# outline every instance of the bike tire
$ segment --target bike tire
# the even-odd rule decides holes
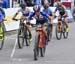
[[[57,24],[56,29],[55,31],[57,40],[60,40],[62,36],[62,31],[58,32],[57,28],[58,30],[58,26]]]
[[[2,50],[4,44],[4,29],[2,27],[3,31],[3,34],[2,32],[3,36],[3,39],[1,40],[0,41],[1,45],[0,43],[0,50]]]
[[[23,48],[24,44],[24,30],[20,29],[18,31],[18,46],[19,48]],[[20,35],[22,31],[23,35],[21,37]],[[20,39],[22,39],[22,42],[20,42]]]
[[[64,30],[63,35],[64,39],[67,39],[68,37],[68,32],[66,32],[66,26],[64,26]]]
[[[25,30],[25,38],[26,46],[29,46],[30,45],[29,38],[29,34],[27,30]]]
[[[51,41],[52,35],[52,33],[51,28],[49,28],[47,29],[48,41]]]
[[[34,60],[38,60],[39,52],[39,46],[38,48],[39,42],[39,36],[37,34],[35,38],[34,50]]]
[[[46,40],[43,34],[43,42],[42,40],[43,44],[43,46],[44,47],[40,48],[40,52],[42,58],[43,57],[45,56],[46,44]]]

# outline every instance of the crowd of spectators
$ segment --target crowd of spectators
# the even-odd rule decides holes
[[[27,6],[39,5],[40,6],[46,4],[44,3],[49,3],[52,7],[54,2],[53,0],[18,0],[19,5],[20,4],[23,3],[27,4]],[[13,0],[16,1],[17,3],[17,0]]]

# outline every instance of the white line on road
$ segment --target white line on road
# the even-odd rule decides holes
[[[12,58],[14,56],[15,50],[17,44],[17,40],[16,38],[15,44],[10,57]]]

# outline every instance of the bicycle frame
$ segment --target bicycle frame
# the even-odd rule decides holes
[[[36,28],[36,35],[37,33],[40,37],[39,40],[40,38],[39,43],[38,47],[41,48],[43,47],[43,26],[41,24],[41,26]]]

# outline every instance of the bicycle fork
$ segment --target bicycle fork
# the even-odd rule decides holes
[[[43,35],[42,37],[43,33],[41,32],[39,32],[39,48],[42,48],[43,46]]]

